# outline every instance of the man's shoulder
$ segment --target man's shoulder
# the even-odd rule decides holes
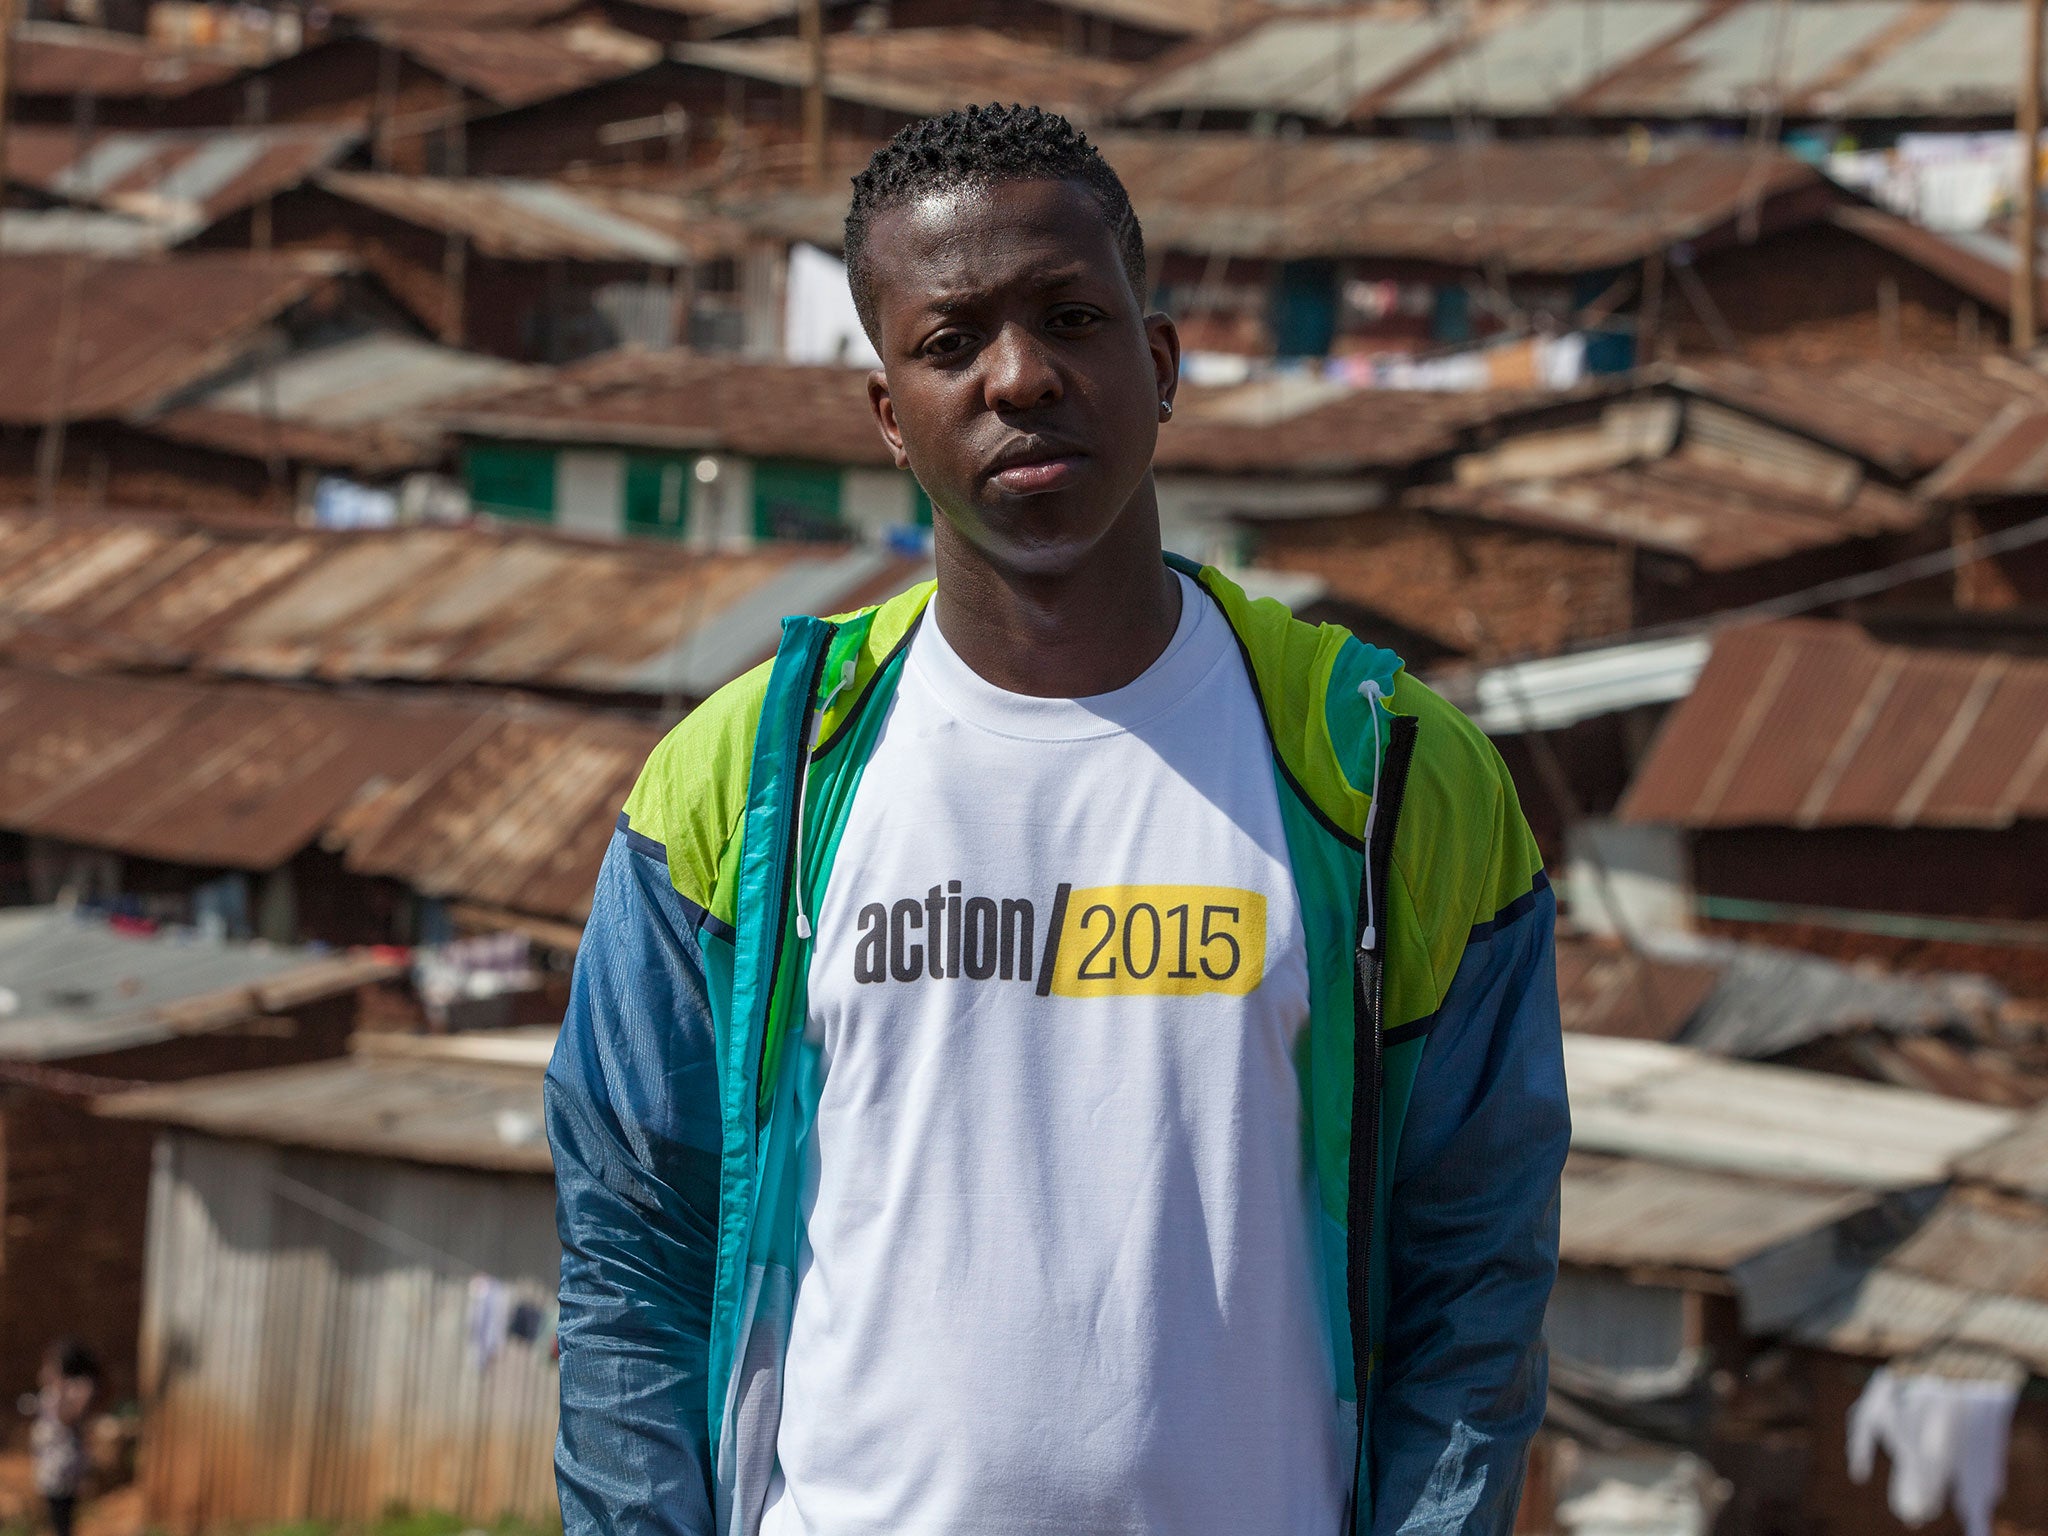
[[[676,889],[697,904],[710,907],[725,846],[744,813],[753,748],[773,663],[772,658],[725,685],[691,711],[660,740],[644,764],[624,807],[626,828],[664,848]]]

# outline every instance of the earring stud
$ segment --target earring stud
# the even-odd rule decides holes
[[[1170,419],[1173,411],[1173,402],[1169,399],[1162,399],[1160,403],[1160,409],[1163,418]]]

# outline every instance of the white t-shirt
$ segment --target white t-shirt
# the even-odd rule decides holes
[[[1266,735],[1235,641],[1212,601],[1183,577],[1183,617],[1165,654],[1127,688],[1078,701],[1008,695],[970,670],[926,615],[856,797],[817,916],[808,1025],[825,1073],[801,1189],[805,1229],[765,1536],[1090,1536],[1295,1536],[1339,1529],[1349,1472],[1312,1245],[1314,1197],[1295,1062],[1309,1015],[1306,956]]]

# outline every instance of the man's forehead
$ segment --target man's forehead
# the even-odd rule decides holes
[[[973,183],[926,192],[878,214],[870,227],[869,246],[875,274],[904,297],[911,288],[921,297],[1026,283],[1039,287],[1081,281],[1101,267],[1104,278],[1121,271],[1105,217],[1090,193],[1076,182],[1047,179]]]

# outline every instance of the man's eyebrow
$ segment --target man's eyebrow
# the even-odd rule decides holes
[[[923,309],[934,314],[951,315],[985,302],[999,292],[1022,288],[1039,295],[1052,294],[1075,286],[1091,275],[1085,263],[1074,263],[1047,271],[1023,274],[1003,282],[982,287],[958,287],[934,291],[923,298]]]

